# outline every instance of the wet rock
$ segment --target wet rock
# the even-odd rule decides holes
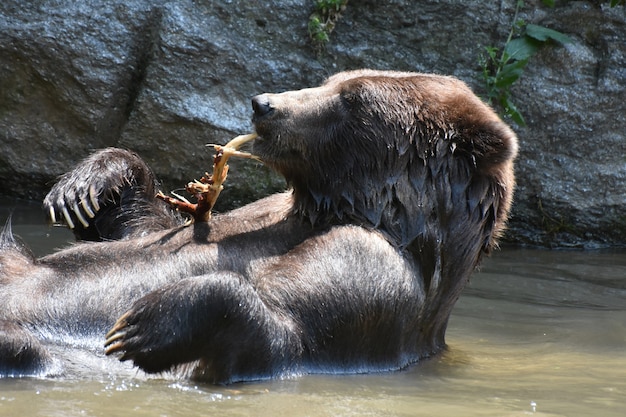
[[[458,76],[483,95],[479,62],[485,46],[502,46],[509,32],[515,2],[466,1],[350,1],[325,50],[319,56],[309,43],[306,24],[314,6],[311,0],[243,1],[159,1],[137,0],[27,2],[4,0],[0,5],[0,194],[41,198],[56,177],[94,149],[115,145],[137,150],[164,180],[163,188],[171,191],[210,168],[211,154],[205,143],[223,143],[235,135],[251,131],[249,98],[260,92],[293,89],[317,84],[328,75],[344,69],[366,67],[443,73]],[[546,47],[531,62],[513,90],[513,99],[529,124],[518,128],[521,144],[517,198],[507,240],[531,244],[581,246],[626,244],[626,158],[626,106],[623,94],[626,81],[626,13],[623,6],[610,8],[607,2],[560,2],[555,9],[545,8],[541,2],[527,2],[522,18],[558,30],[570,36],[573,43]],[[246,161],[233,164],[227,186],[220,200],[223,208],[238,205],[286,185],[262,166]]]

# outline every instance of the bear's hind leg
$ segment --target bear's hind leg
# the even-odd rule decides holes
[[[76,168],[62,176],[44,199],[44,207],[51,223],[65,223],[74,233],[77,239],[88,241],[117,240],[152,231],[161,230],[180,224],[182,219],[164,203],[156,198],[158,184],[151,170],[139,156],[130,151],[114,148],[108,148],[96,152],[81,162]]]
[[[181,365],[199,361],[191,376],[212,383],[226,383],[270,378],[294,372],[302,353],[302,343],[294,323],[289,319],[275,314],[259,297],[255,289],[240,274],[221,272],[187,279],[150,293],[137,301],[131,309],[121,317],[107,336],[106,354],[120,353],[120,360],[133,360],[135,365],[150,373],[166,371]]]

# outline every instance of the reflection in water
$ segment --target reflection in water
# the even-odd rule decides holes
[[[587,252],[504,249],[493,254],[474,277],[455,308],[447,334],[449,350],[442,355],[402,372],[370,375],[336,376],[315,375],[288,380],[219,387],[155,377],[150,378],[109,358],[99,357],[90,371],[68,369],[59,377],[46,379],[0,379],[0,416],[181,416],[204,415],[237,416],[468,416],[623,416],[626,404],[626,252]],[[25,239],[39,256],[71,241],[71,234],[64,230],[45,228],[39,206],[13,209],[14,231]],[[0,221],[4,222],[15,202],[0,201]],[[75,355],[91,355],[78,350]]]

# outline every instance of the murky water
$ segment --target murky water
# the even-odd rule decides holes
[[[449,350],[440,357],[398,373],[350,376],[304,376],[296,379],[221,387],[157,378],[150,378],[109,358],[100,358],[90,370],[70,370],[63,376],[46,379],[0,379],[0,416],[183,416],[206,415],[234,416],[626,416],[626,251],[604,252],[565,252],[518,249],[505,249],[495,253],[474,277],[455,308],[447,335]],[[38,206],[27,206],[0,199],[0,222],[13,210],[14,231],[23,237],[40,256],[64,244],[72,238],[65,230],[45,228]],[[76,355],[88,354],[77,350]]]

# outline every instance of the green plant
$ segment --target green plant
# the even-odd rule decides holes
[[[347,4],[349,0],[315,0],[315,12],[309,17],[308,28],[309,36],[316,50],[319,52],[322,51],[329,40],[330,35]]]
[[[511,99],[510,92],[511,86],[518,80],[531,57],[536,54],[540,47],[550,42],[555,41],[562,44],[570,42],[569,38],[561,32],[534,24],[528,24],[522,19],[517,19],[520,8],[524,6],[524,1],[517,0],[512,26],[503,49],[491,46],[485,48],[486,54],[481,57],[482,75],[488,95],[486,100],[491,104],[496,103],[500,105],[504,112],[508,116],[516,123],[521,126],[525,126],[525,120]],[[554,0],[545,0],[543,3],[551,7],[554,5]]]

